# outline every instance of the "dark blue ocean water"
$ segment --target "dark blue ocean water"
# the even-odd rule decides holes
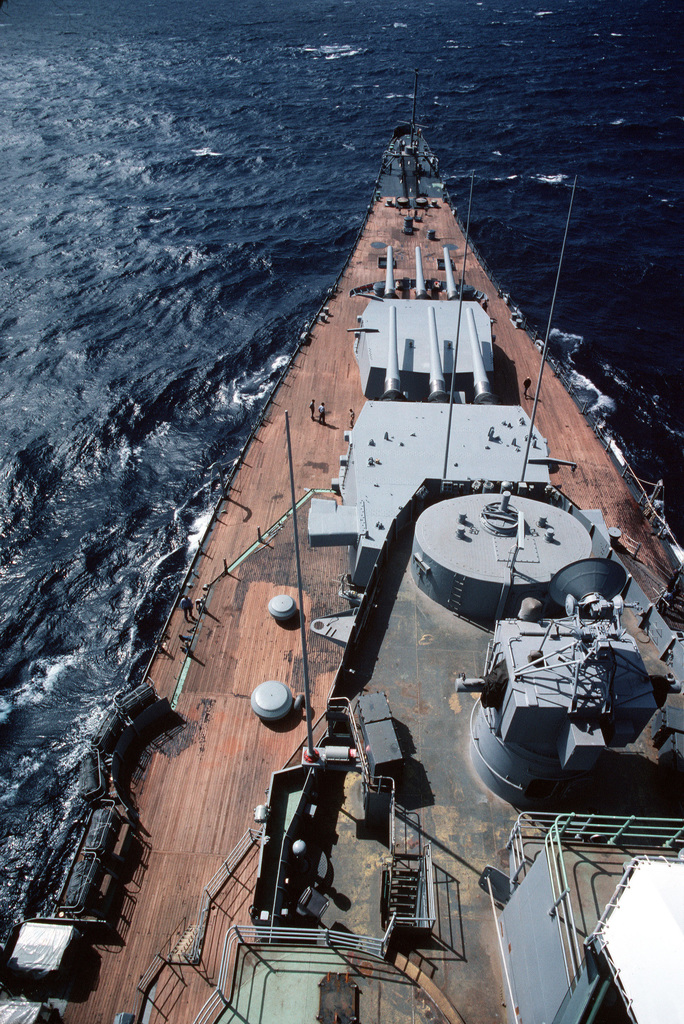
[[[684,431],[683,272],[684,10],[666,0],[545,0],[440,0],[369,5],[361,0],[254,0],[248,5],[207,0],[100,3],[95,0],[12,0],[0,10],[0,525],[0,932],[26,906],[36,912],[57,888],[76,829],[76,767],[95,722],[115,691],[138,680],[210,507],[208,466],[234,459],[300,329],[340,267],[359,225],[390,129],[410,114],[414,67],[421,71],[419,115],[463,214],[474,169],[473,236],[500,281],[534,322],[545,329],[573,177],[578,176],[576,201],[554,320],[554,346],[646,481],[665,477],[668,517],[684,536],[680,472]]]

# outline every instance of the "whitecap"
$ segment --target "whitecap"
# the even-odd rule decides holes
[[[582,345],[584,341],[583,336],[561,331],[554,327],[551,332],[550,337],[557,347],[561,348],[566,356],[571,357]]]
[[[364,51],[360,50],[346,50],[341,52],[337,52],[326,54],[325,57],[326,60],[333,60],[340,59],[348,57],[352,57],[359,54]]]
[[[407,23],[396,22],[393,24],[393,28],[398,29],[404,29],[408,28],[408,27]]]
[[[7,721],[10,715],[12,710],[12,706],[5,699],[0,697],[0,725]]]
[[[557,174],[555,175],[538,175],[534,176],[537,181],[541,183],[554,185],[557,184],[562,184],[566,180],[568,176],[564,174]]]
[[[187,541],[189,554],[193,554],[198,549],[201,541],[205,534],[213,515],[213,507],[198,514],[191,524],[189,528]]]
[[[195,156],[200,157],[208,156],[215,157],[220,157],[222,154],[219,152],[214,151],[207,147],[203,148],[190,150]]]
[[[553,15],[554,12],[550,11],[537,11],[534,16],[540,18],[548,16]]]
[[[56,662],[45,659],[38,659],[29,665],[29,679],[15,691],[13,703],[17,706],[37,705],[43,702],[53,691],[61,675],[65,672],[78,665],[78,660],[74,656],[69,656]]]
[[[575,393],[579,393],[583,400],[584,411],[598,413],[602,419],[614,412],[616,408],[616,402],[610,397],[606,395],[588,378],[576,370],[573,365],[573,355],[580,349],[584,342],[584,338],[580,335],[564,332],[554,328],[550,336],[556,347],[560,347],[562,351],[569,381]]]

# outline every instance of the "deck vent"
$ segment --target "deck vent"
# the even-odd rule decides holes
[[[293,597],[285,594],[275,595],[269,602],[268,609],[272,617],[279,621],[286,621],[292,618],[297,610],[297,606]]]
[[[268,721],[276,721],[282,719],[292,709],[293,697],[289,687],[280,681],[270,680],[262,683],[254,690],[251,696],[251,703],[252,709],[261,720]]]

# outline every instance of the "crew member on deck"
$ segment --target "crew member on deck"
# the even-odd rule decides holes
[[[193,604],[191,599],[184,595],[180,601],[180,607],[184,613],[185,621],[196,621],[192,611],[193,607]]]

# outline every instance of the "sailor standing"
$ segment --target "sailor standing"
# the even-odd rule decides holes
[[[318,408],[318,415],[319,423],[325,425],[325,405],[322,401]]]
[[[184,595],[180,601],[180,607],[184,613],[185,621],[195,621],[195,618],[192,612],[193,606],[191,599]]]
[[[315,404],[313,397],[309,405],[310,412],[312,421],[314,420],[314,416]]]

